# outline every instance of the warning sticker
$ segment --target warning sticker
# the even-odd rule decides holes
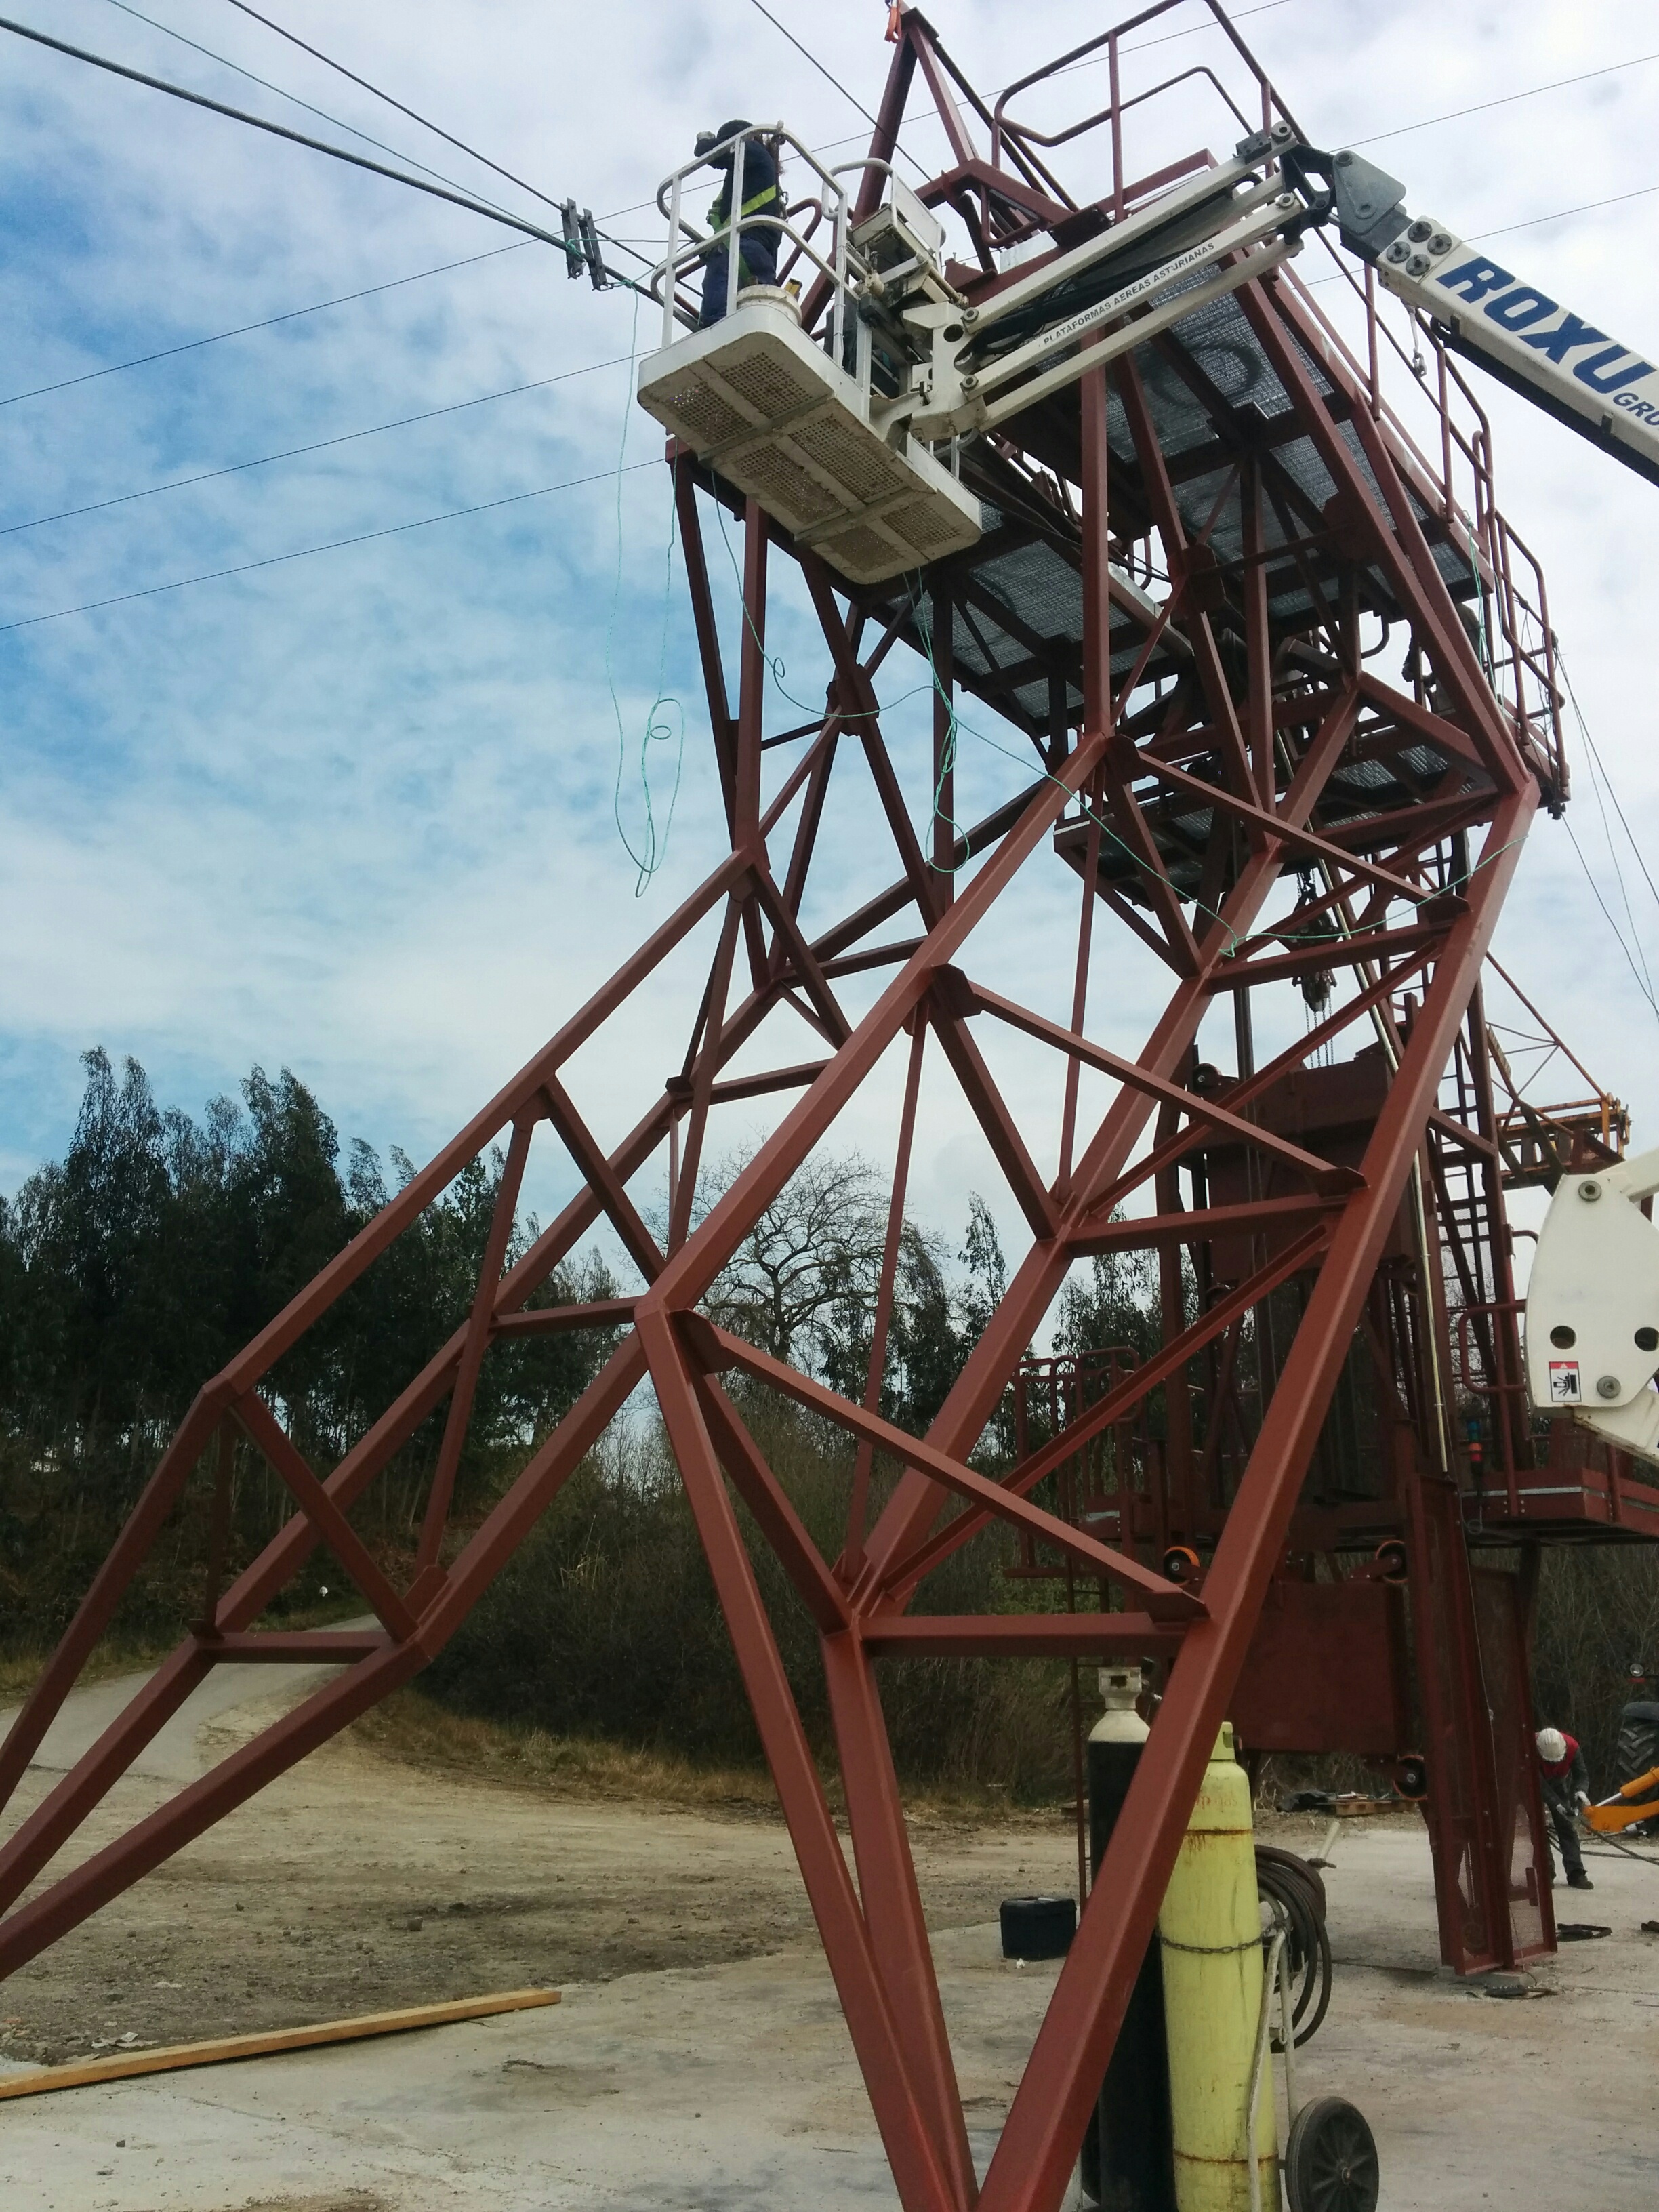
[[[1582,1402],[1579,1362],[1572,1360],[1553,1360],[1548,1363],[1548,1379],[1549,1396],[1552,1402]]]

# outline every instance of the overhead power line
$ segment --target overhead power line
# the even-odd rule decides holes
[[[1355,148],[1379,143],[1385,140],[1481,112],[1632,69],[1659,60],[1659,52],[1629,58],[1625,61],[1467,106],[1455,111],[1347,142]]]
[[[414,175],[209,97],[55,38],[28,26],[0,17],[1,29],[106,71],[389,179],[514,228],[570,255],[564,238],[490,203]],[[623,275],[615,280],[632,289],[635,281]]]
[[[1577,76],[1557,80],[1525,88],[1497,99],[1404,125],[1391,126],[1389,130],[1370,137],[1345,141],[1346,144],[1355,147],[1380,143],[1383,139],[1425,129],[1492,107],[1511,104],[1599,76],[1620,72],[1659,58],[1659,54],[1639,57]],[[1121,52],[1139,51],[1220,27],[1212,21],[1191,26],[1184,31],[1167,33],[1120,48]],[[914,129],[939,125],[941,121],[934,109],[927,107],[907,118],[907,126]],[[1291,3],[1291,0],[1264,0],[1264,4],[1253,9],[1237,11],[1231,20],[1241,21],[1247,15],[1266,12]],[[1058,74],[1062,76],[1103,65],[1108,58],[1104,55],[1091,56],[1072,64]],[[817,145],[811,150],[821,155],[863,142],[859,136]],[[646,201],[611,211],[600,219],[605,222],[651,208],[655,203]],[[1589,204],[1591,208],[1615,204],[1616,198],[1632,195],[1622,195],[1612,199]],[[852,95],[832,76],[830,81],[851,100]],[[852,103],[868,117],[869,112],[854,100]],[[920,168],[906,149],[905,158]],[[808,53],[807,57],[820,69],[823,66]],[[1587,211],[1584,208],[1562,211],[1571,213]],[[785,31],[784,35],[799,46],[792,34]],[[1540,222],[1556,219],[1552,216],[1532,219]],[[1480,234],[1485,236],[1504,234],[1497,232]],[[751,3],[759,7],[762,0],[751,0]],[[776,18],[768,17],[775,23]]]
[[[1470,242],[1477,242],[1607,207],[1659,191],[1659,183],[1651,185],[1594,202],[1475,234]]]
[[[226,69],[350,135],[451,185],[457,182],[408,155],[309,102],[131,5],[128,0],[108,0],[108,4]]]
[[[224,331],[210,334],[0,398],[0,408],[48,394],[325,311],[453,270],[525,249],[532,240],[523,240],[501,246],[304,307],[282,313]]]
[[[1561,819],[1593,896],[1626,957],[1638,991],[1658,1018],[1659,1006],[1638,961],[1605,900],[1587,859],[1565,815]]]
[[[751,0],[751,5],[852,105],[875,127],[878,127],[878,119],[804,43],[763,4],[763,0]],[[895,148],[924,178],[927,171],[895,138]]]
[[[208,581],[222,580],[505,507],[662,465],[653,458],[529,490],[308,546],[85,603],[0,624],[0,635],[183,589]]]
[[[527,240],[505,246],[488,250],[482,253],[461,258],[406,276],[366,288],[356,292],[331,298],[295,309],[288,311],[223,331],[214,333],[173,346],[159,349],[126,361],[112,363],[9,395],[0,396],[0,408],[32,398],[49,395],[90,381],[170,358],[174,356],[252,333],[374,295],[380,292],[392,289],[493,258],[501,254],[520,251]],[[1472,234],[1472,243],[1559,221],[1585,213],[1595,211],[1659,191],[1659,183],[1570,208],[1522,220],[1516,222]],[[601,223],[619,220],[630,214],[647,210],[655,204],[648,200],[608,212],[599,218]],[[821,145],[812,149],[822,155],[861,142],[857,136]],[[1291,0],[1266,0],[1266,5],[1252,9],[1240,11],[1234,20],[1242,20],[1243,15],[1267,12],[1271,9],[1291,3]],[[1193,32],[1212,27],[1208,25],[1200,25],[1187,32],[1166,34],[1165,38],[1141,42],[1146,45],[1155,45],[1167,42],[1170,39],[1192,35]],[[1530,97],[1534,93],[1557,88],[1554,84],[1532,88],[1525,92],[1505,96],[1508,100]],[[937,117],[929,109],[911,118],[913,123],[937,122]],[[1311,287],[1316,287],[1340,280],[1336,276],[1304,280]],[[293,34],[283,31],[268,18],[258,15],[258,20],[265,22],[284,37],[292,38]],[[600,235],[606,238],[606,242],[628,246],[629,242],[609,236],[601,230]],[[1421,124],[1400,127],[1403,131],[1431,127],[1429,121]],[[1074,70],[1092,66],[1091,62],[1082,62],[1072,66]],[[525,183],[523,188],[542,197],[535,187]],[[425,122],[413,111],[404,111],[411,115],[412,119]],[[473,151],[459,141],[451,141],[465,151]],[[508,172],[501,171],[513,181],[521,183]],[[532,234],[538,240],[545,239],[546,234],[538,232]],[[125,7],[125,0],[113,0],[113,4]],[[21,30],[22,27],[5,24],[4,27]],[[1569,79],[1558,82],[1569,84],[1581,80]],[[243,11],[253,15],[258,12],[244,7]],[[474,158],[487,161],[487,157],[475,154]],[[241,0],[230,0],[230,4],[240,5]],[[137,9],[126,9],[125,12],[137,15]],[[437,130],[438,126],[427,124],[423,126]],[[377,94],[380,97],[390,100],[390,95]],[[341,66],[330,62],[329,66],[337,68]],[[263,83],[264,80],[256,78],[252,81]],[[350,129],[350,125],[342,125],[338,127]],[[1431,120],[1453,119],[1449,117]],[[285,94],[282,96],[291,98],[295,96]],[[1614,65],[1622,68],[1632,64]],[[198,50],[206,52],[210,51],[203,48]],[[1376,143],[1361,141],[1355,143]],[[317,51],[307,47],[307,52]],[[367,83],[364,80],[353,81]],[[1391,132],[1382,136],[1396,135]],[[294,43],[304,44],[297,40]],[[367,136],[360,132],[354,135]],[[349,76],[350,72],[342,71]],[[860,108],[860,112],[869,112]]]
[[[1124,44],[1119,49],[1120,53],[1139,52],[1221,28],[1221,25],[1212,18],[1208,21],[1191,25],[1183,30],[1163,33],[1152,38]],[[1292,0],[1261,0],[1261,5],[1231,10],[1230,21],[1235,22],[1291,4]],[[1110,57],[1103,52],[1073,64],[1054,74],[1061,76],[1105,64]]]
[[[1472,244],[1537,227],[1659,192],[1659,182],[1603,199],[1531,217],[1507,225],[1470,234],[1466,243]],[[1328,275],[1304,280],[1309,289],[1346,280],[1348,273],[1344,269]]]
[[[1557,661],[1583,741],[1590,779],[1600,813],[1609,860],[1620,893],[1630,933],[1628,940],[1612,911],[1568,818],[1561,818],[1591,893],[1624,955],[1639,991],[1658,1017],[1659,1004],[1607,813],[1609,800],[1650,893],[1659,902],[1659,891],[1577,700],[1564,654],[1558,652]]]
[[[553,386],[607,368],[628,365],[632,356],[618,356],[549,376],[264,455],[192,474],[64,510],[0,526],[0,538],[94,514],[258,468],[313,453]]]
[[[1558,651],[1558,659],[1572,709],[1588,753],[1595,767],[1600,770],[1601,777],[1632,853],[1656,904],[1659,904],[1659,890],[1643,851],[1632,830],[1622,802],[1619,798],[1601,754],[1577,700],[1565,657]]]
[[[228,0],[228,4],[255,21],[424,128],[548,205],[557,207],[558,202],[365,79],[241,0]]]

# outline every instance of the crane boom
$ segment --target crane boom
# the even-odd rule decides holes
[[[1659,367],[1432,218],[1409,218],[1398,200],[1399,234],[1380,250],[1362,248],[1386,288],[1427,316],[1443,343],[1654,483],[1659,483]],[[1338,155],[1339,166],[1358,158]]]

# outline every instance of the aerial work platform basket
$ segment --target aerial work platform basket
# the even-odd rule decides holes
[[[643,362],[638,398],[646,410],[728,482],[757,499],[802,546],[816,550],[854,582],[875,583],[970,546],[981,537],[981,505],[922,445],[907,435],[892,446],[871,425],[858,384],[802,332],[793,301],[779,289],[754,287],[744,293],[734,313]]]
[[[877,583],[973,545],[982,533],[981,502],[935,454],[900,424],[887,435],[872,418],[872,347],[868,325],[858,314],[857,289],[884,267],[934,268],[943,234],[933,216],[895,179],[882,210],[853,230],[845,190],[799,143],[775,127],[746,129],[728,141],[734,180],[728,198],[742,210],[744,155],[752,141],[787,148],[812,170],[819,194],[781,213],[750,214],[707,234],[684,217],[681,189],[699,162],[666,179],[658,197],[671,225],[671,249],[651,278],[664,308],[663,348],[641,363],[639,403],[704,462],[855,583]],[[831,292],[822,341],[806,335],[788,273],[803,261]],[[698,320],[689,281],[712,266],[726,293],[718,319],[678,337],[677,326]],[[738,283],[745,268],[744,241],[764,235],[765,256],[751,250],[750,265],[786,255],[779,283]],[[824,222],[830,231],[827,258],[810,242]]]

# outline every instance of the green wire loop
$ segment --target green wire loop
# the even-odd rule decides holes
[[[617,564],[605,638],[605,674],[617,725],[618,749],[612,811],[623,848],[637,870],[635,897],[642,897],[665,860],[682,780],[685,738],[685,720],[683,702],[664,689],[678,514],[672,504],[665,560],[663,605],[656,690],[646,715],[640,742],[639,775],[644,816],[643,851],[636,850],[623,817],[623,787],[629,744],[613,672],[613,643],[623,574],[623,477],[633,401],[633,364],[636,359],[640,295],[635,293],[629,365],[616,483]],[[659,830],[650,776],[650,746],[676,741],[676,756],[666,811]]]

